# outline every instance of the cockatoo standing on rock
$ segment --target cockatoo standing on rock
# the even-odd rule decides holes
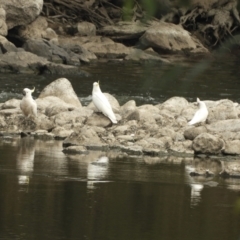
[[[29,88],[24,88],[23,93],[24,97],[22,99],[20,103],[20,107],[22,111],[25,116],[25,117],[29,118],[30,116],[37,117],[37,105],[36,101],[32,98],[32,93],[34,92],[35,88],[32,89],[34,90],[27,89]]]
[[[205,103],[198,98],[197,97],[197,102],[199,106],[199,109],[198,109],[190,122],[188,122],[188,125],[193,125],[197,123],[205,122],[208,116],[208,110]]]
[[[99,83],[95,82],[93,83],[92,98],[94,104],[97,108],[100,111],[114,123],[116,124],[117,122],[115,114],[114,114],[111,106],[108,100],[104,94],[102,92],[99,86]]]

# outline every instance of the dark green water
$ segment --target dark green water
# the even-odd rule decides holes
[[[103,92],[108,92],[114,95],[122,105],[130,99],[135,99],[138,105],[148,103],[155,104],[160,103],[174,96],[181,96],[190,101],[196,101],[196,97],[205,100],[217,100],[227,98],[231,100],[240,102],[240,97],[239,93],[240,85],[239,77],[240,73],[240,59],[226,57],[226,58],[213,61],[211,59],[200,62],[196,62],[172,65],[162,65],[158,63],[141,63],[135,64],[127,62],[119,63],[108,63],[94,64],[82,66],[82,68],[90,73],[91,77],[65,76],[57,76],[47,75],[43,76],[21,75],[23,74],[16,75],[10,74],[4,75],[0,75],[0,102],[4,102],[8,99],[15,97],[20,99],[22,96],[22,90],[26,87],[31,88],[35,85],[36,91],[33,96],[37,98],[39,94],[46,85],[60,77],[67,77],[71,82],[75,91],[84,105],[88,104],[91,100],[92,84],[96,81],[100,81],[100,85]]]
[[[21,240],[36,239],[62,239],[66,240],[79,239],[104,239],[129,240],[136,239],[140,240],[159,239],[172,240],[179,239],[190,240],[194,239],[198,240],[240,239],[240,180],[226,180],[216,177],[210,180],[216,184],[211,188],[207,183],[211,181],[205,178],[204,183],[190,176],[185,167],[189,164],[189,160],[170,158],[146,159],[137,158],[131,159],[109,158],[107,163],[94,163],[98,158],[105,159],[103,153],[94,152],[88,156],[79,156],[67,157],[62,152],[61,142],[53,141],[41,142],[30,138],[18,139],[8,139],[0,140],[0,239],[17,239]]]
[[[152,240],[156,239],[171,240],[226,240],[240,240],[240,179],[226,180],[222,179],[217,176],[212,179],[205,179],[201,180],[190,177],[186,167],[190,161],[174,158],[144,159],[137,158],[131,159],[109,158],[108,163],[91,163],[104,156],[104,153],[93,153],[86,157],[82,156],[68,157],[62,153],[62,142],[54,141],[43,142],[28,138],[20,139],[0,138],[0,240],[60,239],[67,240],[83,239],[104,240]],[[12,98],[21,98],[22,88],[36,86],[35,99],[47,84],[60,77],[67,77],[71,82],[82,103],[86,105],[91,101],[92,82],[100,80],[102,92],[108,92],[114,95],[122,104],[131,99],[135,99],[138,105],[146,103],[160,103],[173,96],[182,96],[193,102],[198,97],[204,100],[215,100],[225,98],[240,102],[239,62],[236,58],[223,61],[206,61],[198,63],[187,63],[170,66],[146,63],[142,64],[114,63],[95,64],[82,67],[92,75],[86,79],[74,76],[54,76],[0,75],[0,103]]]

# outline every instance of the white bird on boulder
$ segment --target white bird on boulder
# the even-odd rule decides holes
[[[31,90],[27,88],[26,87],[23,91],[23,93],[24,97],[22,99],[20,103],[20,107],[25,117],[31,117],[29,116],[37,117],[37,105],[36,101],[32,98],[32,93],[34,92],[35,88],[32,89],[34,90]]]
[[[102,92],[99,86],[99,83],[95,82],[93,83],[92,98],[93,102],[97,109],[100,111],[114,123],[116,124],[117,122],[115,114],[114,114],[111,106],[108,100],[104,94]]]
[[[197,97],[197,102],[199,106],[199,109],[198,109],[190,122],[188,122],[188,125],[193,125],[197,123],[205,122],[208,116],[208,110],[205,103],[198,98]]]

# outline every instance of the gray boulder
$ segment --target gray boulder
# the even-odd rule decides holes
[[[64,106],[66,105],[68,106],[66,102],[55,96],[46,96],[48,97],[40,98],[36,99],[38,110],[39,111],[44,113],[45,114],[46,114],[46,110],[47,108],[51,108],[51,106],[53,106],[57,104],[58,105]],[[66,111],[68,111],[68,108],[66,108]],[[55,114],[50,114],[51,116]]]
[[[194,153],[193,149],[192,148],[192,141],[188,140],[183,140],[185,141],[176,141],[171,145],[170,146],[168,149],[169,154],[170,153],[173,153],[175,155],[191,155],[191,157]]]
[[[79,57],[81,61],[85,62],[89,62],[97,59],[97,57],[94,53],[87,50],[87,48],[83,47],[79,42],[75,40],[75,37],[71,38],[63,37],[64,36],[59,36],[58,45],[64,48],[67,52],[70,51],[75,53],[78,54]]]
[[[40,99],[43,98],[50,96],[54,96],[59,98],[65,102],[74,106],[77,108],[81,108],[82,106],[73,88],[71,83],[68,79],[64,78],[59,78],[48,85],[43,89],[39,96]]]
[[[143,147],[143,149],[156,149],[162,152],[166,152],[167,154],[167,148],[169,148],[170,147],[172,142],[171,138],[167,137],[156,138],[152,137],[145,137],[143,141],[140,141],[136,142],[136,144]]]
[[[29,39],[24,43],[23,47],[26,51],[31,52],[39,56],[44,57],[48,60],[56,63],[60,63],[77,66],[80,66],[80,62],[81,56],[69,50],[69,52],[68,52],[63,48],[57,45],[52,42],[42,39]]]
[[[37,119],[35,121],[37,125],[36,126],[36,130],[45,130],[49,131],[53,129],[54,128],[54,124],[46,115],[39,113],[38,114]]]
[[[14,132],[18,134],[21,132],[34,132],[40,130],[44,130],[49,131],[54,128],[54,124],[50,121],[47,116],[39,112],[37,118],[33,119],[34,118],[28,118],[24,117],[20,109],[16,109],[14,113],[10,115],[6,116],[5,114],[5,121],[7,122],[7,126],[2,130],[9,132]],[[8,111],[10,110],[9,108]]]
[[[55,125],[67,127],[67,125],[70,125],[71,130],[76,124],[82,127],[83,123],[85,123],[87,119],[91,116],[93,112],[90,110],[86,108],[81,108],[80,110],[78,109],[71,111],[69,111],[61,112],[49,118],[53,121]]]
[[[208,133],[202,133],[196,137],[193,141],[193,148],[196,153],[213,154],[219,154],[223,150],[225,145],[223,140],[218,137],[215,136]]]
[[[61,104],[62,101],[58,101],[60,102],[57,102],[48,106],[45,110],[45,115],[49,117],[53,116],[59,113],[64,112],[72,111],[76,109],[76,107],[70,104],[68,104],[64,102]]]
[[[50,61],[52,60],[52,52],[51,48],[47,43],[47,42],[42,39],[29,39],[24,43],[23,47],[25,51],[30,52],[37,55],[38,56],[43,57]],[[67,56],[67,53],[66,54]]]
[[[78,132],[74,132],[68,137],[64,140],[63,145],[64,147],[73,146],[85,146],[94,144],[95,145],[101,146],[102,144],[100,139],[95,131],[88,126],[83,126]]]
[[[226,120],[218,121],[213,123],[209,125],[206,125],[206,129],[207,128],[209,132],[217,133],[226,132],[239,132],[240,130],[240,119],[228,119]]]
[[[144,33],[148,28],[149,26],[146,24],[139,22],[129,22],[125,21],[123,22],[119,22],[113,25],[108,25],[101,28],[98,32],[103,35],[111,38],[116,40],[137,39],[144,34]]]
[[[24,26],[21,26],[18,30],[18,35],[25,40],[30,39],[39,39],[43,38],[47,40],[50,40],[57,41],[58,36],[57,35],[54,30],[48,27],[48,23],[45,17],[39,16],[38,18],[29,24]]]
[[[140,113],[138,109],[136,109],[131,112],[127,112],[129,113],[125,116],[125,120],[130,121],[134,120],[139,121],[140,119]]]
[[[79,22],[77,25],[78,35],[83,36],[95,36],[96,34],[96,26],[93,24],[92,23],[83,21],[84,22]]]
[[[105,37],[95,36],[96,37],[91,37],[90,41],[86,42],[85,38],[82,42],[82,46],[86,48],[89,51],[94,53],[97,57],[102,58],[112,59],[117,58],[123,58],[127,56],[130,52],[130,49],[124,45],[123,44],[114,42],[110,39]]]
[[[20,104],[21,100],[17,99],[11,99],[9,100],[4,103],[3,104],[1,107],[1,109],[9,109],[20,108]]]
[[[27,25],[33,21],[38,17],[42,10],[43,4],[43,0],[17,0],[19,1],[11,0],[1,0],[1,5],[4,10],[5,8],[6,14],[6,22],[9,30],[16,26]]]
[[[1,51],[3,54],[7,52],[17,52],[18,50],[16,46],[12,43],[8,41],[5,37],[1,36],[0,37],[0,47]]]
[[[159,108],[150,104],[145,104],[140,106],[139,105],[138,110],[142,110],[147,111],[153,114],[159,114],[160,110],[159,112]]]
[[[164,137],[166,136],[171,138],[174,141],[176,138],[177,133],[171,128],[167,127],[162,127],[160,128],[157,124],[157,129],[152,132],[151,134],[155,137],[159,138]]]
[[[145,109],[138,109],[139,117],[139,119],[142,125],[144,123],[151,124],[156,124],[155,115],[155,114]],[[133,120],[132,118],[131,120]],[[136,118],[135,120],[137,120]]]
[[[47,59],[38,56],[29,52],[26,52],[22,50],[17,50],[17,52],[8,52],[2,55],[0,59],[0,73],[21,73],[40,74],[44,73],[49,74],[54,74],[63,75],[72,74],[81,76],[88,76],[89,74],[84,71],[80,70],[78,67],[65,65],[63,64],[57,64],[49,62]]]
[[[104,128],[109,126],[112,125],[112,124],[111,120],[102,114],[100,113],[94,113],[90,116],[89,116],[86,122],[86,125],[93,126],[102,127]]]
[[[1,56],[0,63],[0,72],[3,73],[13,72],[16,73],[35,73],[39,72],[39,69],[45,66],[48,62],[45,58],[39,57],[31,53],[22,51],[20,52],[8,52]]]
[[[54,128],[51,133],[54,134],[55,138],[58,139],[65,139],[69,136],[75,131],[71,130],[68,130],[62,127],[57,126],[59,127]]]
[[[86,120],[88,116],[87,115],[86,111],[84,111],[81,109],[82,110],[77,110],[61,112],[55,115],[50,118],[53,123],[58,126],[63,126],[63,127],[68,124],[71,124],[73,127],[75,123],[79,123],[82,125]]]
[[[121,125],[123,126],[118,126],[115,128],[114,128],[113,132],[115,136],[124,135],[125,135],[129,134],[130,128],[128,125]]]
[[[122,105],[120,110],[121,114],[123,117],[124,119],[127,114],[128,116],[128,113],[133,112],[136,108],[136,102],[133,100],[131,100],[127,102],[123,105]]]
[[[175,116],[174,112],[170,112],[169,110],[160,110],[160,114],[159,115],[156,119],[156,122],[161,126],[167,127],[166,126],[172,127],[176,122],[175,119],[174,115]]]
[[[9,108],[11,109],[4,109],[0,111],[0,116],[9,117],[15,116],[16,115],[22,113],[21,109],[19,108],[11,108],[13,109]]]
[[[184,136],[186,139],[193,140],[199,135],[202,133],[206,133],[207,131],[206,127],[204,126],[200,126],[198,127],[191,127],[185,130],[184,132]]]
[[[116,43],[110,39],[106,37],[98,36],[92,36],[84,37],[76,36],[71,38],[71,43],[75,45],[80,45],[80,46],[85,48],[89,51],[95,54],[97,57],[102,58],[107,58],[111,59],[116,58],[123,58],[127,56],[130,52],[129,48],[120,43]],[[59,38],[59,44],[61,45],[67,42],[69,42],[69,39],[63,38]]]
[[[225,147],[223,151],[224,154],[235,155],[239,155],[240,153],[240,140],[229,140],[225,142]]]
[[[220,135],[223,140],[224,138],[224,141],[235,140],[240,140],[240,132],[222,132],[218,133],[219,137]]]
[[[208,51],[197,39],[190,35],[189,31],[184,30],[182,26],[164,22],[156,22],[149,27],[142,37],[139,40],[139,48],[145,49],[151,47],[156,51],[160,53],[170,53],[183,52],[187,50],[194,53],[198,50],[197,52],[208,53]]]
[[[208,122],[210,123],[215,122],[220,120],[233,119],[237,119],[238,117],[238,112],[236,108],[236,104],[231,101],[232,100],[225,99],[223,100],[218,101],[213,105],[215,106],[209,107],[209,109]]]
[[[181,111],[188,107],[188,102],[185,98],[181,97],[172,97],[164,102],[164,103],[156,105],[161,111],[164,110],[169,111],[171,114],[176,115],[180,115]]]
[[[70,61],[73,61],[74,57],[81,61],[82,62],[89,63],[89,62],[97,59],[97,58],[95,54],[90,52],[85,48],[78,45],[64,44],[66,45],[61,45],[68,53],[71,56]]]
[[[123,119],[126,119],[127,121],[134,120],[140,120],[140,115],[139,111],[136,106],[136,102],[133,100],[131,100],[129,101],[123,105],[122,105],[120,109],[120,113]]]

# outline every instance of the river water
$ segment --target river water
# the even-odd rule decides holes
[[[221,239],[240,240],[240,179],[224,179],[218,176],[211,178],[197,178],[189,176],[189,167],[193,165],[194,159],[181,159],[174,157],[148,158],[119,158],[100,152],[94,152],[87,156],[68,156],[62,153],[62,141],[47,141],[35,140],[30,137],[23,138],[5,137],[0,139],[0,239],[56,239],[71,240],[75,239],[114,240],[148,240],[153,239],[176,240],[217,240]],[[82,78],[74,76],[66,76],[71,82],[82,103],[86,106],[91,100],[92,83],[99,80],[103,91],[112,93],[122,104],[131,99],[135,99],[138,105],[146,103],[160,103],[173,96],[182,96],[193,102],[198,97],[204,100],[215,100],[225,98],[240,102],[239,87],[239,62],[235,59],[230,59],[226,62],[209,60],[198,63],[187,63],[168,66],[154,63],[142,63],[136,64],[122,63],[94,64],[82,67],[92,75],[86,78]],[[23,87],[36,87],[35,98],[46,85],[61,76],[41,76],[11,75],[0,75],[0,103],[12,98],[20,98]]]
[[[130,99],[134,99],[138,105],[148,103],[155,104],[160,103],[174,96],[181,96],[190,101],[196,101],[197,96],[203,100],[216,100],[228,98],[234,101],[240,102],[240,94],[239,96],[240,83],[239,79],[240,73],[240,58],[221,57],[217,59],[211,59],[195,62],[188,62],[171,65],[165,65],[158,63],[132,63],[126,62],[118,63],[112,62],[110,63],[94,64],[82,66],[82,69],[90,73],[90,77],[66,76],[56,76],[52,75],[38,76],[20,74],[16,75],[12,74],[0,75],[0,103],[12,98],[22,98],[22,89],[26,87],[31,88],[35,86],[36,90],[34,97],[36,98],[45,86],[60,77],[67,77],[71,82],[75,91],[79,97],[83,105],[88,104],[91,100],[92,84],[96,81],[100,81],[100,86],[103,92],[108,92],[115,96],[122,105]]]

